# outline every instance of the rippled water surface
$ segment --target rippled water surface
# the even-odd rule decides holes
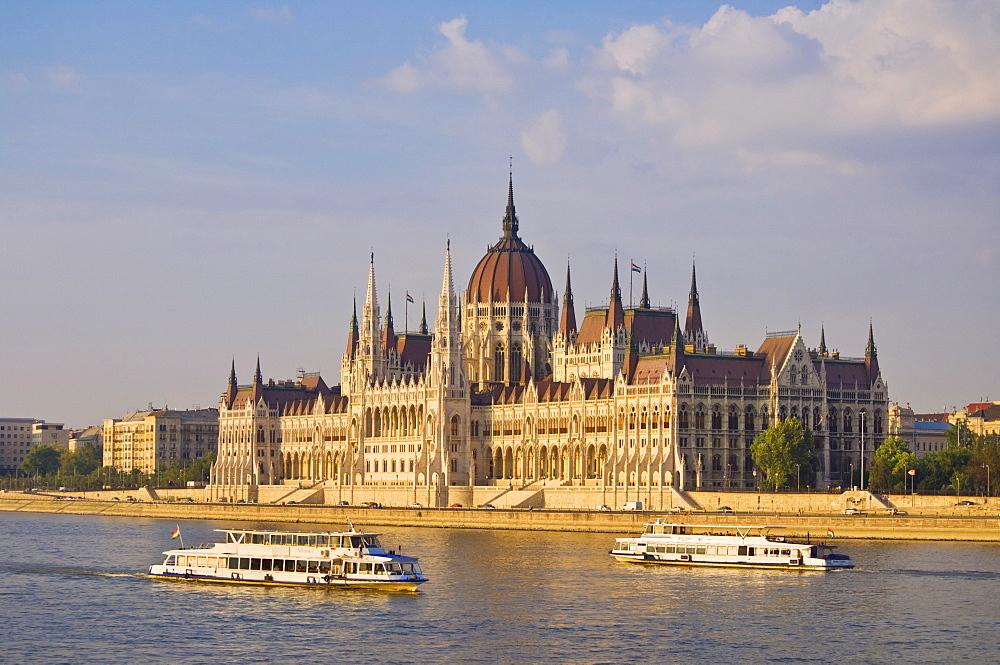
[[[418,593],[261,588],[150,580],[142,573],[176,542],[168,538],[174,521],[35,514],[0,513],[0,663],[140,663],[537,662],[610,663],[639,662],[1000,662],[1000,546],[993,544],[843,542],[841,547],[856,560],[856,570],[819,573],[645,567],[617,563],[607,554],[615,536],[590,534],[376,527],[384,543],[419,557],[430,582]],[[180,524],[186,544],[216,540],[213,529],[247,524],[193,521]]]

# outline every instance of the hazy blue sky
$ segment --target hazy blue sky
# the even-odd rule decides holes
[[[828,345],[848,356],[862,356],[871,320],[891,398],[927,412],[999,395],[998,221],[1000,206],[1000,5],[994,0],[837,0],[784,7],[784,2],[606,2],[406,3],[4,2],[0,23],[0,416],[35,417],[81,427],[153,404],[180,408],[216,406],[234,356],[241,383],[250,380],[258,353],[265,377],[288,378],[301,366],[336,384],[355,290],[362,298],[372,248],[383,307],[390,285],[397,328],[403,328],[406,290],[435,313],[446,240],[451,239],[456,281],[463,289],[477,261],[500,234],[511,155],[521,235],[544,261],[560,294],[569,256],[578,310],[606,303],[614,256],[646,266],[653,304],[685,306],[694,255],[708,337],[723,350],[759,345],[767,331],[796,329],[815,347],[824,323]]]

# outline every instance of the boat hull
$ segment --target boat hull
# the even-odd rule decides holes
[[[641,555],[611,552],[612,556],[619,562],[649,565],[666,565],[696,567],[712,567],[779,570],[825,571],[842,570],[853,568],[853,563],[849,561],[794,562],[790,560],[782,561],[743,561],[705,560],[691,559],[685,560],[661,558],[648,555]]]
[[[164,570],[164,566],[152,566],[148,572],[148,576],[155,579],[178,581],[203,582],[260,586],[301,587],[316,588],[340,588],[394,591],[417,591],[419,586],[427,581],[424,577],[413,577],[405,579],[368,579],[356,577],[311,575],[299,577],[276,576],[272,575],[252,576],[241,573],[233,574],[230,570],[221,573],[192,571],[176,571]]]

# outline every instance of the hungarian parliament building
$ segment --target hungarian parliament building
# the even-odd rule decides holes
[[[364,500],[394,505],[448,506],[453,504],[545,507],[545,493],[578,492],[584,504],[643,500],[669,507],[677,493],[701,490],[754,490],[762,480],[749,452],[754,437],[783,418],[796,417],[813,431],[813,468],[798,471],[801,487],[847,486],[885,438],[889,392],[879,370],[871,324],[864,358],[847,358],[828,350],[822,328],[817,347],[807,347],[800,330],[768,333],[756,351],[741,345],[729,353],[716,350],[703,326],[694,265],[685,317],[671,307],[651,307],[645,277],[638,307],[623,305],[616,258],[608,261],[609,305],[576,314],[569,264],[561,300],[556,294],[547,268],[520,236],[511,179],[501,237],[478,263],[463,294],[455,289],[449,245],[445,253],[442,286],[432,332],[424,314],[418,332],[396,332],[390,302],[383,316],[378,296],[373,255],[360,319],[356,302],[341,363],[341,385],[328,385],[321,376],[302,372],[293,380],[263,380],[259,360],[251,384],[238,384],[234,362],[219,408],[218,454],[208,490],[217,501],[358,503]]]

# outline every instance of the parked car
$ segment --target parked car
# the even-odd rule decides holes
[[[726,506],[723,506],[719,507],[718,511],[724,513],[733,513],[735,512],[732,507]]]
[[[418,502],[414,502],[409,504],[409,507],[414,508],[421,508],[422,506],[422,504]]]
[[[350,505],[348,501],[344,500],[342,500],[338,502],[337,505],[342,506],[348,506]]]
[[[449,508],[461,508],[463,507],[462,504],[458,503],[454,503],[450,505],[449,504]]]
[[[379,508],[380,504],[377,502],[372,501],[370,502],[363,502],[359,505],[364,508]]]
[[[609,511],[611,510],[610,506],[603,504],[596,507],[596,510],[601,511]]]
[[[963,506],[976,505],[975,502],[967,500],[963,500],[958,502],[954,505],[959,506]]]
[[[485,503],[487,504],[483,504],[479,507],[482,509],[495,509],[495,506],[489,503]]]
[[[862,513],[858,508],[849,507],[842,510],[842,514],[847,515],[859,515]]]

